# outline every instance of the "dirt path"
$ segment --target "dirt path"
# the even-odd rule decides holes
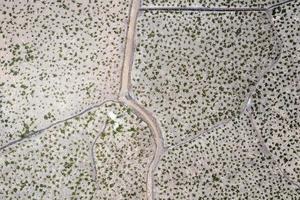
[[[131,87],[130,80],[131,68],[133,61],[135,45],[135,38],[136,26],[137,18],[139,13],[140,5],[140,0],[132,0],[129,17],[126,40],[124,58],[122,72],[121,82],[120,97],[123,97],[127,95]]]
[[[155,142],[155,154],[149,166],[147,177],[147,199],[151,200],[154,199],[153,194],[153,174],[156,167],[162,155],[165,150],[163,144],[163,140],[159,126],[157,120],[144,108],[140,105],[130,96],[131,86],[131,69],[133,61],[135,46],[135,38],[137,17],[138,17],[140,6],[140,0],[133,0],[131,5],[129,23],[127,33],[127,37],[124,58],[120,95],[119,100],[128,106],[143,120],[147,123],[153,135]]]

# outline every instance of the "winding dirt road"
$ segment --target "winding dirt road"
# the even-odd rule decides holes
[[[155,142],[155,154],[149,166],[147,177],[147,199],[151,200],[154,199],[153,194],[153,175],[154,171],[157,166],[160,159],[165,150],[163,144],[163,138],[157,120],[144,108],[140,105],[132,98],[130,94],[131,88],[131,70],[133,62],[134,53],[135,47],[135,43],[136,23],[140,8],[140,0],[132,0],[130,12],[129,22],[127,32],[127,37],[124,58],[122,73],[121,87],[119,100],[128,106],[143,120],[147,123],[153,135]]]

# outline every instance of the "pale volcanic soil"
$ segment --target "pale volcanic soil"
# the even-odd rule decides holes
[[[258,200],[300,200],[300,76],[299,19],[300,2],[295,0],[238,0],[234,1],[220,0],[86,0],[1,0],[0,6],[0,200],[60,200],[65,199],[102,200],[237,200],[241,199]]]

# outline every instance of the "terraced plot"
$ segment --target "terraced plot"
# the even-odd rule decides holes
[[[257,89],[254,94],[253,105],[253,112],[255,116],[255,120],[262,138],[278,163],[282,166],[286,175],[290,176],[300,188],[300,161],[299,159],[300,149],[300,70],[299,66],[300,60],[299,54],[300,54],[299,38],[300,32],[299,24],[300,8],[300,2],[295,2],[297,1],[281,6],[273,10],[273,17],[276,30],[282,41],[282,51],[280,59],[264,77],[259,84]]]
[[[163,11],[144,11],[138,19],[137,32],[137,45],[131,77],[133,94],[134,98],[154,114],[160,122],[166,145],[172,145],[194,136],[217,124],[239,115],[247,103],[249,95],[262,74],[272,65],[279,53],[279,49],[276,37],[273,33],[273,29],[269,18],[265,12],[215,12]]]
[[[126,0],[119,0],[110,2],[105,0],[88,2],[72,1],[30,1],[14,0],[14,1],[0,1],[1,24],[0,33],[0,61],[1,65],[0,74],[0,147],[16,139],[24,137],[33,131],[46,127],[52,123],[70,117],[91,106],[102,102],[108,99],[116,99],[120,86],[120,78],[124,49],[130,1]]]
[[[250,117],[246,114],[221,127],[221,128],[212,131],[192,141],[170,149],[162,158],[155,174],[155,187],[154,189],[155,199],[240,199],[276,199],[281,200],[298,198],[297,187],[293,185],[286,179],[281,177],[281,171],[260,143],[257,137],[257,133],[251,123]]]
[[[120,199],[145,199],[146,193],[147,168],[153,156],[153,139],[149,129],[146,124],[142,121],[128,108],[117,103],[108,102],[101,106],[93,109],[84,114],[56,125],[38,135],[23,140],[22,142],[0,151],[0,192],[0,199]]]

